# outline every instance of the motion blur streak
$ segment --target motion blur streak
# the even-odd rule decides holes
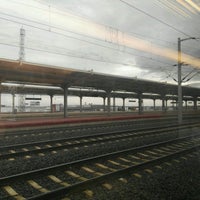
[[[167,48],[162,48],[152,44],[146,41],[125,33],[113,28],[98,24],[82,18],[78,16],[75,16],[71,14],[67,15],[66,16],[65,18],[61,18],[58,14],[54,14],[53,16],[55,21],[59,22],[61,26],[66,26],[67,24],[67,28],[79,33],[96,38],[118,45],[126,46],[127,47],[136,49],[140,51],[147,52],[170,59],[176,62],[177,62],[177,51]],[[182,54],[182,61],[195,67],[200,68],[200,59],[195,58],[186,54]]]
[[[175,0],[188,10],[194,14],[196,14],[196,11],[185,2],[186,1],[180,0]]]
[[[200,12],[200,7],[195,3],[191,0],[185,0],[185,1],[198,11]]]

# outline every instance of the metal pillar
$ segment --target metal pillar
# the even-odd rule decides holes
[[[162,97],[162,111],[165,112],[165,99],[166,98]]]
[[[15,94],[13,92],[12,97],[12,113],[15,114]]]
[[[138,114],[142,114],[143,109],[142,105],[143,107],[142,103],[143,105],[142,94],[139,94],[138,97]]]
[[[116,99],[117,98],[113,97],[113,111],[116,111]]]
[[[111,91],[108,91],[107,94],[107,112],[108,116],[110,116],[111,110]]]
[[[106,101],[106,97],[103,97],[103,109],[104,113],[106,110],[106,106],[105,105]]]
[[[84,111],[83,110],[82,108],[83,108],[82,104],[82,100],[83,98],[84,97],[80,96],[80,112]]]
[[[194,37],[191,37],[183,39],[178,38],[178,123],[181,124],[182,124],[182,86],[181,88],[182,81],[181,68],[182,64],[181,59],[181,42],[192,39],[197,39]]]
[[[68,114],[68,88],[66,85],[64,88],[64,118],[67,118]]]
[[[197,98],[194,98],[194,109],[196,112],[197,108]]]
[[[49,95],[50,97],[50,112],[53,113],[53,95]]]
[[[0,114],[1,112],[1,91],[0,93]],[[0,88],[1,86],[1,81],[0,83]]]
[[[1,92],[0,94],[0,114],[1,112]]]
[[[185,109],[187,110],[188,109],[187,100],[185,100]]]
[[[123,111],[125,111],[125,98],[123,98]]]
[[[178,38],[178,123],[181,124],[182,124],[182,89],[181,85],[182,81],[181,70],[181,40],[182,39]]]
[[[153,108],[155,112],[156,109],[156,99],[153,99]]]

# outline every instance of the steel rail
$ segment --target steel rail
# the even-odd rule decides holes
[[[62,143],[58,146],[44,147],[42,147],[38,149],[34,149],[23,151],[19,151],[11,153],[1,153],[0,155],[0,159],[6,159],[10,157],[14,157],[27,155],[50,151],[55,150],[60,150],[64,148],[72,148],[77,147],[82,145],[93,144],[95,143],[108,141],[134,137],[143,136],[147,136],[145,135],[151,136],[155,134],[162,134],[166,132],[180,130],[184,130],[195,126],[199,124],[191,124],[189,125],[182,125],[178,127],[168,126],[160,128],[152,128],[151,130],[145,129],[137,130],[115,131],[111,132],[92,135],[88,135],[79,137],[64,138],[55,140],[50,140],[39,142],[27,143],[23,144],[0,147],[1,151],[5,150],[9,151],[10,150],[16,150],[16,148],[28,148],[32,148],[36,145],[51,145],[55,144],[59,142]],[[72,143],[70,144],[66,144],[67,142]],[[88,141],[83,141],[85,140],[90,140]],[[128,134],[129,135],[124,135],[124,134]]]
[[[84,191],[82,190],[89,188],[87,187],[95,184],[95,185],[111,178],[119,178],[124,175],[126,175],[129,173],[133,173],[137,171],[143,170],[143,169],[153,165],[167,161],[171,159],[176,158],[182,155],[184,155],[197,150],[198,149],[200,149],[200,145],[198,145],[193,147],[175,152],[168,155],[165,155],[161,157],[157,158],[132,166],[112,172],[99,176],[71,185],[67,187],[63,187],[46,193],[40,194],[26,199],[31,200],[48,200],[60,197],[63,197],[75,191]]]
[[[92,129],[97,125],[89,124],[74,125],[74,123],[72,126],[56,127],[44,128],[40,128],[40,129],[39,133],[37,128],[31,129],[20,130],[10,131],[6,131],[6,130],[2,133],[0,134],[0,138],[4,137],[13,136],[17,136],[25,134],[27,135],[27,131],[29,135],[38,133],[38,134],[46,132],[63,131],[74,131],[82,129]],[[125,123],[130,122],[127,126],[131,126],[133,121],[141,121],[142,119],[138,119],[139,120],[132,119],[134,120],[128,120],[118,121],[118,123],[115,122],[117,121],[111,122],[97,122],[99,128],[111,127],[112,126],[116,127],[120,127],[120,125],[124,126]],[[161,120],[161,124],[167,120],[168,120],[167,122],[169,123],[169,119],[171,124],[173,120],[173,125],[177,125],[177,123],[175,120],[177,118],[168,116],[160,119],[158,120]],[[143,119],[148,122],[154,121],[156,120],[150,119]],[[197,118],[193,116],[190,116],[186,118],[195,119]],[[156,124],[158,123],[157,121]],[[187,121],[186,119],[185,121]]]
[[[141,146],[127,149],[114,152],[110,153],[108,153],[92,157],[86,158],[79,160],[73,161],[68,163],[64,163],[48,167],[35,170],[21,173],[5,177],[0,178],[0,186],[1,186],[7,182],[12,182],[12,181],[21,179],[27,177],[29,178],[41,173],[42,174],[44,174],[50,171],[55,170],[56,170],[67,167],[72,167],[76,165],[81,165],[79,164],[83,163],[85,164],[95,160],[112,158],[114,156],[118,156],[123,154],[132,153],[139,151],[144,151],[144,150],[152,148],[175,143],[190,140],[194,138],[199,137],[199,135],[195,135],[191,136],[183,137],[165,141],[163,142],[159,142],[151,144]]]

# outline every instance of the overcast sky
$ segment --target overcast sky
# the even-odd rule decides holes
[[[19,48],[20,28],[25,29],[25,61],[52,65],[84,70],[92,70],[96,72],[154,80],[164,82],[177,83],[172,80],[177,78],[177,67],[172,65],[177,64],[177,40],[179,36],[182,39],[190,37],[200,38],[200,0],[194,0],[125,0],[27,0],[0,0],[0,58],[19,59]],[[200,77],[196,70],[192,71],[194,66],[197,70],[200,66],[200,40],[188,40],[182,42],[181,45],[183,54],[182,59],[189,66],[183,66],[183,77],[187,76],[191,80],[184,84],[199,83]]]

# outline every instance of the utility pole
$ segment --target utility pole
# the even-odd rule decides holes
[[[182,72],[181,67],[182,63],[181,62],[181,40],[182,39],[178,38],[178,124],[182,124],[182,85],[181,87],[182,81],[182,77],[181,72],[182,74],[181,70]]]
[[[181,71],[182,64],[181,57],[181,42],[186,40],[195,39],[197,38],[194,37],[190,37],[188,38],[183,39],[179,38],[178,39],[178,124],[182,124],[182,85],[181,87],[182,81],[182,73],[181,75],[182,71],[181,73],[182,69]]]

